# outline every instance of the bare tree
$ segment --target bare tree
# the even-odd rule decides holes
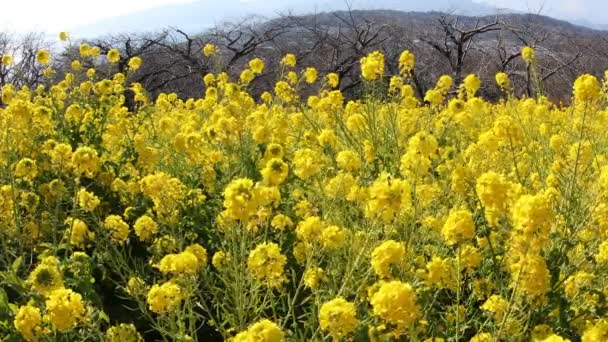
[[[7,55],[13,56],[14,65],[5,66],[0,63],[0,88],[7,84],[11,84],[17,88],[24,86],[33,87],[44,82],[42,73],[44,68],[36,62],[36,53],[43,48],[49,49],[49,44],[44,39],[43,34],[32,33],[21,36],[0,32],[0,56]]]
[[[466,60],[477,37],[485,33],[500,30],[498,18],[489,23],[482,24],[480,18],[474,19],[474,23],[472,27],[461,22],[463,17],[448,15],[441,15],[438,21],[441,31],[442,36],[440,39],[425,37],[419,38],[424,42],[430,46],[440,54],[450,64],[452,75],[457,83],[463,79],[463,71]]]

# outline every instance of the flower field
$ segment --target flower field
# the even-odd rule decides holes
[[[363,84],[360,98],[348,99],[337,89],[339,75],[297,65],[297,56],[287,54],[281,62],[281,74],[273,90],[254,97],[248,85],[266,69],[263,59],[252,59],[237,78],[221,73],[201,75],[207,91],[197,99],[181,99],[171,93],[152,98],[141,85],[127,81],[145,61],[136,56],[129,61],[129,71],[105,80],[81,66],[94,59],[113,67],[121,53],[113,49],[105,56],[83,44],[69,74],[58,76],[49,66],[44,73],[49,83],[32,89],[3,86],[0,113],[0,335],[2,341],[430,341],[576,341],[593,342],[608,341],[608,80],[582,74],[574,84],[570,104],[553,103],[539,92],[535,98],[518,98],[506,73],[495,75],[504,97],[495,103],[476,96],[482,82],[473,74],[458,82],[445,75],[420,99],[411,83],[417,60],[408,50],[401,54],[399,75],[387,75],[383,53],[373,52],[359,62]],[[525,46],[521,53],[533,81],[537,64],[534,49]],[[220,48],[207,44],[199,57],[213,59]],[[54,56],[41,49],[36,58],[46,66]],[[2,63],[9,68],[13,57],[3,55]]]

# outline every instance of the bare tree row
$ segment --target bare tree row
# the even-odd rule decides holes
[[[417,62],[413,80],[418,95],[422,96],[435,82],[441,74],[449,74],[458,82],[470,73],[477,73],[483,81],[482,95],[492,99],[498,96],[498,89],[494,84],[494,75],[499,71],[509,73],[519,94],[531,94],[540,90],[554,99],[568,99],[572,82],[582,72],[601,74],[608,66],[608,32],[589,30],[538,15],[509,15],[476,18],[437,13],[407,13],[391,11],[348,11],[298,16],[287,13],[276,19],[265,21],[255,18],[224,24],[197,35],[192,35],[175,28],[144,34],[118,34],[85,42],[99,48],[102,55],[112,48],[121,50],[121,59],[115,66],[101,65],[92,61],[84,61],[84,67],[96,67],[101,76],[117,71],[126,71],[130,57],[139,56],[145,61],[142,68],[129,76],[133,82],[140,82],[154,95],[163,92],[174,92],[184,97],[200,97],[204,93],[203,74],[224,71],[236,76],[247,61],[255,56],[265,59],[267,69],[250,85],[254,94],[270,89],[279,76],[281,57],[287,53],[294,53],[298,58],[298,69],[314,66],[322,73],[335,72],[340,76],[340,88],[349,96],[357,95],[360,83],[358,61],[370,51],[379,50],[386,55],[388,75],[398,73],[397,59],[403,50],[408,49],[416,55]],[[42,82],[42,68],[35,63],[35,52],[47,44],[40,35],[17,37],[0,33],[0,54],[16,55],[14,67],[0,66],[0,86],[9,83],[32,86]],[[538,57],[537,76],[542,82],[542,89],[534,89],[525,65],[520,56],[521,47],[526,45],[535,48]],[[65,49],[55,63],[58,74],[69,71],[70,62],[78,57],[78,45]],[[220,47],[220,54],[212,58],[203,58],[202,49],[208,42]]]

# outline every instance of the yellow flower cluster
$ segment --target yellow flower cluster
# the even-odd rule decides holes
[[[370,302],[373,308],[373,313],[388,323],[396,325],[399,332],[411,327],[419,316],[419,308],[416,302],[416,293],[411,285],[397,281],[391,281],[381,285],[371,297]]]
[[[442,229],[442,234],[445,240],[448,245],[455,245],[459,243],[464,242],[473,238],[475,234],[475,224],[473,220],[472,215],[468,210],[455,210],[450,213]]]
[[[248,329],[236,335],[232,340],[232,342],[280,342],[284,340],[285,333],[281,330],[279,326],[267,319],[264,319],[260,321],[249,326]]]
[[[20,307],[15,317],[14,326],[25,339],[27,341],[34,341],[38,340],[38,336],[42,333],[42,318],[40,310],[36,307],[30,305],[26,305]]]
[[[86,318],[86,309],[81,295],[65,288],[60,288],[50,293],[46,303],[47,312],[44,318],[56,329],[62,332],[70,330]]]
[[[116,242],[120,244],[124,244],[128,238],[130,230],[130,228],[128,224],[124,222],[122,218],[118,215],[111,215],[106,217],[104,221],[104,227],[109,230],[111,239]]]
[[[391,272],[390,267],[393,265],[399,265],[403,260],[405,256],[405,248],[403,244],[393,240],[389,240],[384,242],[373,250],[371,256],[371,265],[377,275],[382,278],[391,278]]]
[[[183,292],[179,285],[172,282],[166,282],[160,285],[154,284],[147,294],[147,302],[151,311],[158,314],[162,314],[171,313],[179,307],[183,299]]]
[[[367,80],[372,81],[376,80],[384,75],[385,63],[385,59],[383,54],[379,51],[375,51],[366,56],[361,59],[361,67],[362,77]]]
[[[336,340],[339,340],[346,337],[356,329],[359,323],[357,316],[356,308],[354,304],[347,301],[343,298],[339,297],[323,304],[320,309],[319,318],[321,328]]]
[[[111,342],[140,342],[144,340],[133,324],[126,324],[122,323],[111,327],[107,330],[106,335],[106,341]]]
[[[46,257],[30,274],[27,281],[33,290],[43,295],[48,295],[55,290],[63,288],[63,277],[59,269],[58,260],[54,257]]]
[[[188,341],[224,339],[233,341],[386,340],[557,341],[607,341],[608,286],[604,278],[608,265],[608,96],[608,76],[582,75],[574,82],[572,100],[558,105],[541,95],[518,97],[521,78],[509,77],[524,72],[536,79],[543,60],[530,48],[523,48],[520,69],[496,74],[495,80],[504,98],[494,102],[480,97],[481,79],[475,75],[441,76],[425,93],[416,82],[417,58],[408,50],[391,62],[376,50],[361,60],[362,95],[342,93],[339,86],[352,80],[305,65],[290,53],[280,60],[281,73],[267,90],[249,89],[256,76],[271,80],[270,61],[258,58],[242,62],[243,72],[222,71],[222,41],[200,46],[201,62],[210,72],[201,76],[205,89],[200,98],[183,99],[174,93],[151,94],[134,79],[149,71],[142,56],[128,56],[118,50],[80,44],[80,57],[64,61],[71,72],[64,74],[47,68],[45,83],[37,88],[3,84],[0,128],[0,332],[12,340],[78,340],[139,341],[153,339]],[[48,50],[37,53],[38,63],[52,63]],[[13,73],[14,59],[2,56],[3,68]],[[106,71],[121,66],[123,72],[105,77]],[[133,312],[131,320],[122,304]]]
[[[278,245],[274,243],[262,243],[253,250],[250,253],[247,261],[248,269],[254,278],[264,282],[270,287],[280,287],[285,280],[284,271],[284,267],[288,259],[282,254]]]

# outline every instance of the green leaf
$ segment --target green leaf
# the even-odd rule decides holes
[[[102,309],[99,313],[99,318],[106,323],[110,324],[110,319],[108,315],[107,315],[104,310],[103,312]]]
[[[23,261],[23,257],[21,256],[14,260],[14,261],[11,266],[12,271],[15,273],[17,273]]]
[[[5,318],[9,316],[10,310],[9,302],[8,297],[4,289],[0,287],[0,318]]]

